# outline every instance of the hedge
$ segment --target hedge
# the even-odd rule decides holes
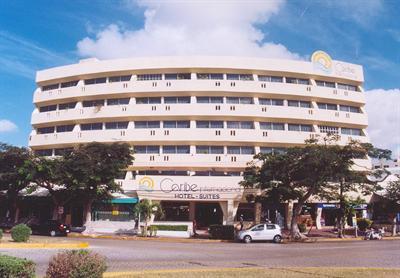
[[[155,228],[159,231],[186,231],[188,230],[188,226],[186,225],[151,225],[151,227],[157,227]]]
[[[209,230],[209,237],[212,239],[216,239],[233,240],[234,238],[234,226],[232,225],[210,225]]]
[[[35,277],[35,263],[32,261],[25,259],[18,258],[5,255],[0,255],[0,277],[13,278],[31,278]]]

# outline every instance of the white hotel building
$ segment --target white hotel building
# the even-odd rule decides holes
[[[280,152],[286,147],[304,145],[304,140],[330,132],[340,134],[340,144],[346,144],[351,138],[367,142],[367,119],[363,86],[363,71],[361,66],[333,60],[321,51],[314,53],[312,61],[277,60],[258,58],[216,57],[167,57],[108,60],[87,59],[75,64],[48,69],[37,72],[36,80],[37,84],[33,100],[35,108],[32,114],[32,131],[29,138],[29,145],[36,153],[47,156],[56,156],[78,144],[93,142],[127,142],[135,149],[134,162],[120,180],[128,201],[115,201],[111,216],[122,215],[124,203],[131,203],[144,198],[160,201],[166,213],[166,220],[191,222],[195,219],[200,227],[215,223],[233,223],[242,213],[248,221],[258,220],[265,209],[246,201],[246,192],[238,185],[247,163],[259,152]]]

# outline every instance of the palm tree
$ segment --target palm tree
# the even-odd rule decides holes
[[[140,215],[144,221],[144,229],[143,234],[146,238],[147,237],[148,223],[151,219],[152,215],[154,215],[158,217],[163,217],[164,214],[161,207],[159,203],[153,203],[149,200],[147,199],[143,199],[135,206],[134,210],[136,215]]]

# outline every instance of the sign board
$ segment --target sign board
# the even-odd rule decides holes
[[[244,188],[238,184],[242,179],[242,177],[228,177],[194,176],[137,176],[137,183],[138,188],[137,193],[140,199],[145,198],[155,200],[194,200],[213,201],[230,200],[234,199],[239,200],[242,198]]]

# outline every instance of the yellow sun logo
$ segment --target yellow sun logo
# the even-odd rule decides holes
[[[154,180],[149,177],[144,177],[140,179],[138,185],[139,183],[139,188],[140,190],[153,191],[154,189]]]
[[[311,60],[313,63],[315,68],[321,70],[326,73],[331,73],[332,71],[332,60],[331,58],[326,52],[322,51],[318,51],[314,52],[311,58]]]

